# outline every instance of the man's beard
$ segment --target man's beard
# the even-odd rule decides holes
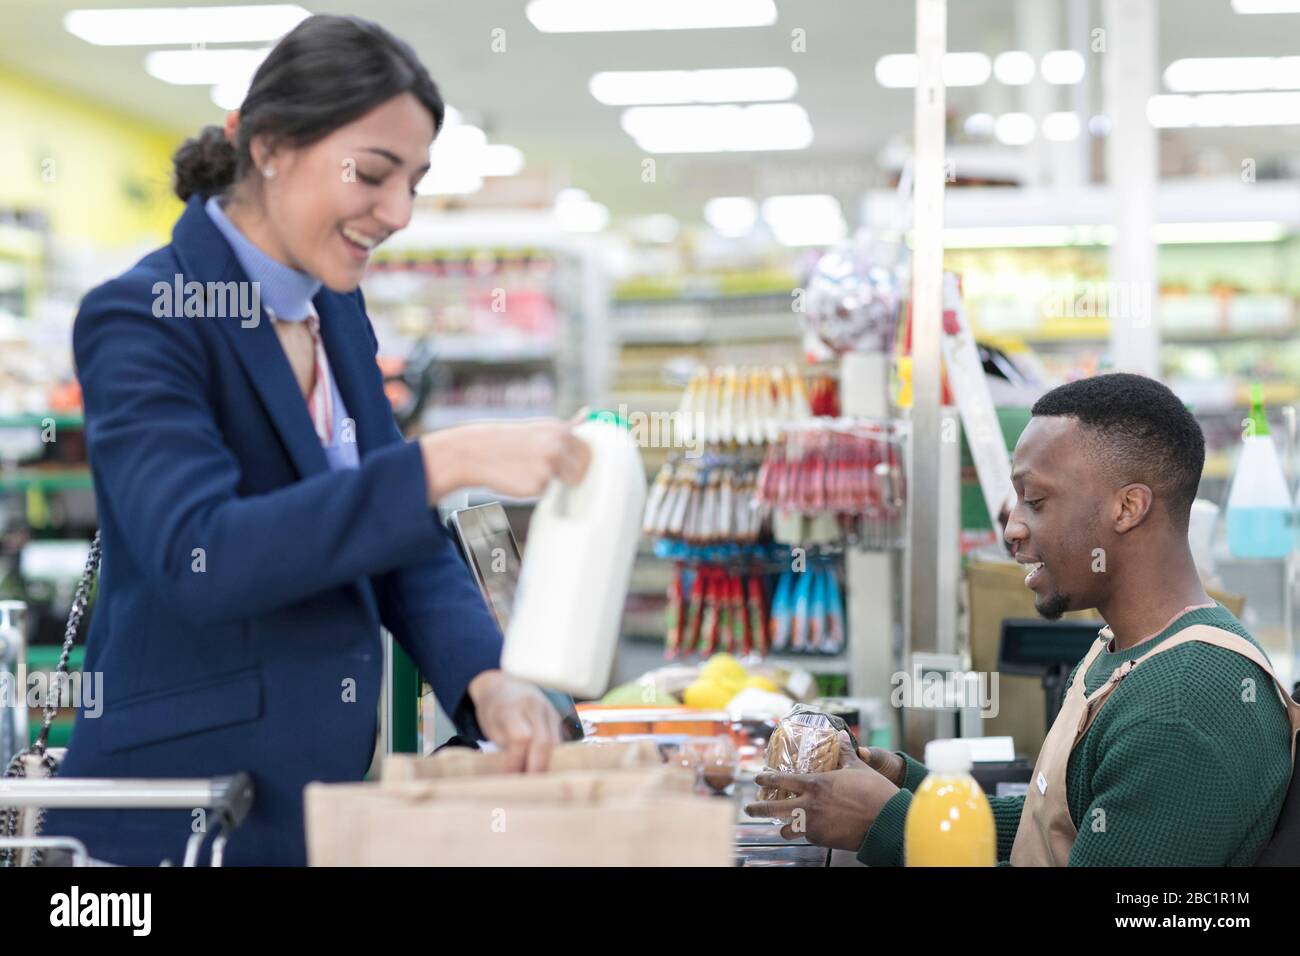
[[[1060,592],[1056,592],[1041,601],[1035,601],[1035,608],[1039,615],[1051,621],[1058,620],[1070,607],[1071,600],[1069,596]]]

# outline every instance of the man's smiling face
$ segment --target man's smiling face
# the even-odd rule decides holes
[[[1013,459],[1012,481],[1017,498],[1003,534],[1017,561],[1027,567],[1026,585],[1034,592],[1036,610],[1046,618],[1055,620],[1067,611],[1093,608],[1104,601],[1110,575],[1094,572],[1094,549],[1107,548],[1111,541],[1104,518],[1114,484],[1106,478],[1085,429],[1073,416],[1034,416],[1018,440]]]

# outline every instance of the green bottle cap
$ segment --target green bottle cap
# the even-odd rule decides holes
[[[1257,436],[1269,436],[1269,427],[1264,409],[1262,387],[1259,383],[1254,383],[1250,387],[1251,405],[1249,418],[1252,424],[1250,434]]]
[[[615,411],[609,410],[591,410],[587,417],[587,421],[600,421],[615,425],[627,430],[629,429],[629,424],[626,417]]]

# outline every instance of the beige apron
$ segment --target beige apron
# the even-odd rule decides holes
[[[1109,680],[1090,695],[1084,689],[1088,670],[1113,637],[1109,627],[1103,628],[1097,640],[1079,667],[1059,713],[1044,742],[1033,772],[1010,858],[1012,866],[1066,866],[1077,834],[1069,810],[1066,791],[1066,775],[1071,752],[1087,732],[1102,706],[1121,681],[1137,666],[1154,655],[1192,641],[1198,641],[1233,651],[1252,661],[1269,674],[1287,709],[1291,727],[1291,753],[1294,766],[1296,733],[1300,731],[1300,707],[1277,679],[1266,656],[1251,642],[1232,632],[1206,625],[1195,625],[1182,630],[1135,660],[1126,661],[1115,669]]]

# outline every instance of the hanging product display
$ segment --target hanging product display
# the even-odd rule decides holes
[[[697,654],[707,657],[719,651],[742,655],[765,655],[768,650],[767,600],[763,574],[745,574],[737,569],[721,565],[701,564],[694,567],[678,562],[669,590],[668,625],[665,657],[669,658]]]
[[[814,518],[824,515],[833,516],[847,541],[860,547],[876,549],[898,546],[902,539],[906,489],[903,454],[907,426],[901,421],[856,419],[815,419],[787,427],[778,441],[771,445],[757,477],[756,498],[761,505],[776,512]]]
[[[759,540],[764,531],[766,511],[755,503],[754,492],[762,460],[751,454],[707,454],[697,460],[682,456],[671,459],[661,468],[650,491],[643,519],[643,532],[650,537],[675,539],[698,545],[748,544]]]
[[[809,564],[801,570],[787,568],[782,571],[774,590],[769,618],[769,650],[774,653],[839,654],[845,647],[844,607],[836,567],[827,560]]]
[[[688,448],[762,445],[777,438],[783,426],[810,418],[811,410],[804,380],[797,372],[777,367],[746,367],[724,366],[713,368],[701,367],[688,385],[676,414],[678,443]]]
[[[812,415],[818,417],[839,417],[840,413],[839,388],[837,380],[832,376],[823,374],[810,379],[808,386],[809,401]]]
[[[861,535],[855,508],[879,524],[892,514],[903,492],[897,429],[891,424],[811,418],[812,410],[831,410],[838,405],[836,380],[826,375],[816,380],[811,393],[800,374],[783,368],[702,368],[688,385],[677,414],[678,442],[693,450],[671,457],[660,469],[648,496],[641,530],[655,541],[654,555],[675,564],[667,599],[666,656],[670,658],[726,652],[762,656],[776,649],[790,654],[837,655],[845,646],[845,614],[837,562],[844,538],[838,515],[853,536]],[[772,534],[773,506],[793,500],[829,520],[830,533],[806,538]],[[813,478],[798,471],[805,464],[819,474]],[[774,482],[772,494],[761,493],[763,482]],[[791,454],[789,475],[780,469]]]

